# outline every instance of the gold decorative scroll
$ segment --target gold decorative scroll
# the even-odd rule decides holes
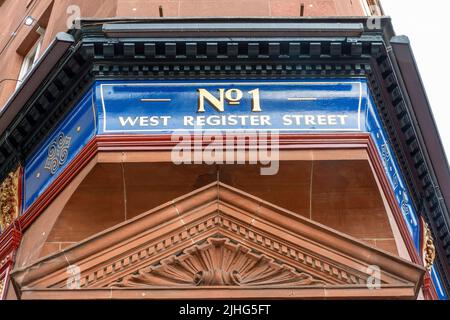
[[[423,222],[423,232],[422,253],[424,265],[428,271],[431,271],[435,258],[436,254],[436,250],[434,244],[432,236],[431,231],[427,223]]]
[[[18,192],[19,178],[19,168],[16,171],[9,173],[5,180],[1,183],[0,188],[0,231],[4,231],[7,227],[11,225],[18,216],[19,206],[19,196]]]
[[[5,284],[5,278],[1,279],[0,280],[0,301],[2,297],[3,296],[3,292]]]

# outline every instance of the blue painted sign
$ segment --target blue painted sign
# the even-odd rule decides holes
[[[252,129],[259,130],[277,130],[281,132],[330,131],[338,132],[347,131],[365,131],[365,118],[367,107],[368,88],[365,79],[348,80],[273,81],[183,82],[102,82],[98,83],[96,92],[99,109],[99,134],[168,133],[198,129],[205,131],[219,131]]]
[[[96,127],[95,112],[95,107],[93,103],[93,94],[91,90],[75,107],[61,124],[55,128],[53,132],[41,146],[35,154],[27,161],[24,172],[25,184],[24,182],[23,207],[25,210],[42,194],[83,148],[91,138],[95,136]]]

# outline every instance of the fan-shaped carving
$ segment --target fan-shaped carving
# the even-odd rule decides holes
[[[187,248],[181,255],[171,257],[161,261],[159,265],[146,267],[131,275],[125,276],[121,281],[111,284],[112,287],[172,286],[262,286],[266,285],[287,286],[299,286],[326,285],[323,281],[314,279],[311,275],[297,271],[291,267],[277,263],[272,259],[262,254],[253,253],[250,249],[239,244],[235,244],[225,238],[210,238],[202,244]]]

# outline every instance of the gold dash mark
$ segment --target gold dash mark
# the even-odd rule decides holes
[[[297,98],[293,97],[295,98],[288,98],[288,101],[315,101],[319,99],[315,98]]]
[[[170,99],[157,99],[159,98],[152,99],[148,98],[145,98],[141,99],[141,102],[169,102],[172,100]]]

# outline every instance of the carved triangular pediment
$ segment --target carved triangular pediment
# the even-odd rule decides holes
[[[23,298],[57,296],[56,293],[75,298],[90,296],[105,298],[114,293],[118,297],[138,297],[137,292],[144,296],[155,298],[174,297],[190,297],[185,289],[195,289],[198,297],[210,298],[211,290],[227,287],[230,297],[256,297],[267,289],[272,297],[296,296],[301,297],[343,297],[358,289],[358,296],[386,297],[392,295],[411,298],[416,297],[424,272],[423,268],[367,245],[355,239],[221,183],[213,183],[87,239],[63,251],[44,258],[28,266],[13,271],[12,276]],[[372,290],[371,284],[379,281],[378,290]]]
[[[156,265],[143,268],[109,285],[111,287],[136,287],[159,286],[261,286],[265,285],[286,286],[326,285],[325,281],[315,279],[312,275],[299,271],[294,268],[278,262],[264,254],[256,252],[251,249],[224,237],[212,237],[201,243],[184,250],[181,255],[175,255],[165,259]]]

